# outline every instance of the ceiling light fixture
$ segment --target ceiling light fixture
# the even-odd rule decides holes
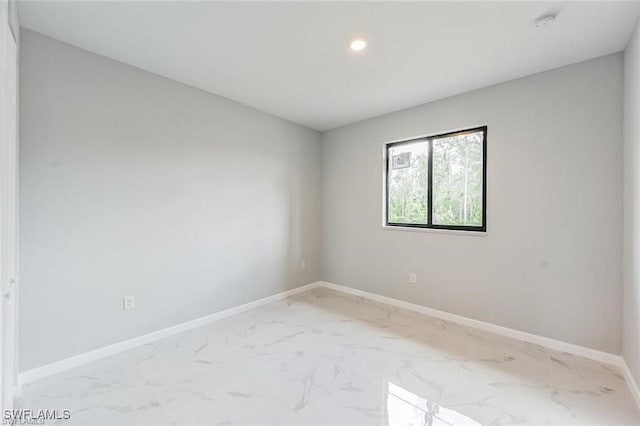
[[[358,52],[364,50],[367,46],[367,40],[363,38],[359,37],[360,38],[355,38],[350,41],[350,46],[351,50]]]
[[[550,26],[555,20],[556,16],[554,15],[547,15],[538,19],[534,22],[534,26],[539,29],[541,29]]]

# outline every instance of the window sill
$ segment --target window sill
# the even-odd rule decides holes
[[[395,231],[406,232],[415,232],[448,234],[464,236],[479,237],[487,237],[487,231],[478,231],[456,230],[446,229],[426,228],[395,226],[382,225],[383,230]]]

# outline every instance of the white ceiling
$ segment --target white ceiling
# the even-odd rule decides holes
[[[420,3],[376,2],[258,3],[236,2],[45,2],[23,1],[20,5],[20,19],[23,26],[77,46],[228,98],[318,130],[323,130],[504,81],[622,50],[638,17],[639,2],[438,2]],[[354,54],[348,50],[348,40],[357,35],[368,37],[370,45],[365,54]],[[558,13],[556,23],[542,31],[531,26],[535,18],[550,12]]]

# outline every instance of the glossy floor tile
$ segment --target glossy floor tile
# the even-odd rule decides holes
[[[640,416],[622,375],[615,367],[477,330],[325,289],[316,289],[281,301],[51,377],[27,386],[17,408],[71,410],[71,419],[60,424],[151,424],[155,425],[220,424],[472,425],[549,424],[640,424]]]

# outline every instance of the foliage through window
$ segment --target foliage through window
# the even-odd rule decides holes
[[[386,195],[386,225],[391,226],[402,226],[459,230],[486,231],[486,126],[434,136],[387,144]]]

